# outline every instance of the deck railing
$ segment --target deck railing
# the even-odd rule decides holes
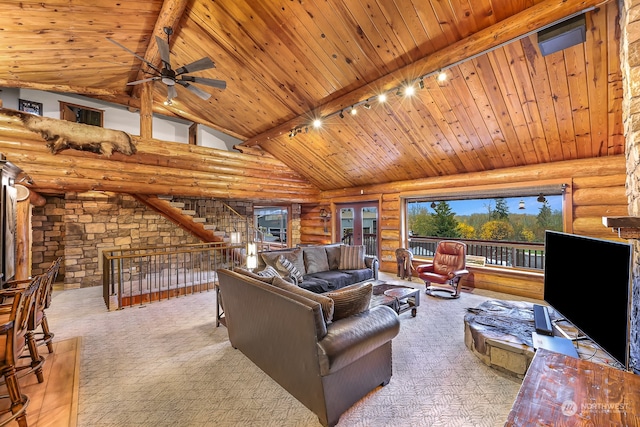
[[[103,251],[103,296],[109,311],[137,304],[143,304],[158,300],[172,298],[193,293],[213,290],[219,268],[232,268],[242,263],[244,245],[234,245],[225,242],[159,247],[146,247]]]
[[[377,234],[373,233],[364,233],[362,238],[363,242],[362,243],[365,247],[366,256],[367,255],[377,256],[378,252],[377,249]],[[352,233],[349,233],[342,238],[341,242],[346,245],[353,245],[354,237]]]
[[[467,244],[467,254],[472,255],[485,257],[487,265],[544,270],[544,243],[525,243],[521,242],[476,240],[454,239],[463,242]],[[411,237],[409,240],[409,249],[413,252],[414,256],[421,257],[431,257],[434,255],[437,243],[445,238],[427,237]]]

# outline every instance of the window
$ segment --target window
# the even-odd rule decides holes
[[[103,111],[101,110],[95,109],[88,107],[72,104],[60,101],[61,119],[69,121],[103,127]]]
[[[287,237],[288,211],[286,207],[279,207],[254,207],[254,219],[256,228],[262,233],[263,240],[269,242],[278,242],[286,245],[287,241]]]
[[[426,257],[433,256],[437,242],[443,239],[455,239],[467,242],[467,252],[471,260],[481,261],[479,265],[491,265],[507,267],[544,269],[544,242],[545,230],[563,231],[563,186],[544,187],[545,192],[541,192],[536,195],[531,194],[537,189],[523,190],[518,195],[514,189],[508,192],[498,192],[492,197],[487,193],[476,194],[477,197],[454,194],[406,199],[406,232],[409,249],[418,257]]]

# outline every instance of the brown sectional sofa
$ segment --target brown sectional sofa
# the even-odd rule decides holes
[[[343,412],[372,390],[389,382],[392,374],[392,340],[399,332],[398,315],[389,307],[379,306],[368,309],[368,300],[364,301],[363,311],[333,321],[334,302],[331,298],[302,289],[279,278],[255,278],[248,272],[242,273],[223,269],[218,271],[220,294],[223,300],[227,328],[231,345],[240,351],[302,403],[316,414],[323,426],[334,426]],[[363,290],[370,296],[372,284],[364,283],[331,293],[340,294]]]
[[[264,251],[259,253],[257,271],[264,269],[268,264],[283,273],[282,268],[278,266],[277,261],[280,256],[287,257],[302,275],[301,280],[290,278],[302,288],[318,293],[333,291],[363,281],[377,280],[379,263],[377,257],[373,256],[362,255],[364,263],[360,268],[340,268],[341,252],[350,247],[342,244],[328,244],[330,245],[303,246],[296,248],[289,248],[271,251]]]

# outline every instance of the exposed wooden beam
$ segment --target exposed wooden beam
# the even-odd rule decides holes
[[[495,24],[479,31],[449,46],[382,77],[369,84],[324,104],[315,109],[313,114],[306,113],[270,129],[245,141],[242,145],[253,146],[287,134],[294,128],[308,124],[309,116],[324,116],[346,108],[371,97],[378,93],[389,91],[405,82],[448,67],[463,60],[483,53],[545,26],[559,21],[566,17],[606,4],[609,0],[545,0]]]
[[[153,137],[152,129],[153,113],[153,89],[152,82],[147,82],[138,86],[142,86],[140,116],[140,135],[142,138],[149,139]]]
[[[154,35],[165,38],[164,27],[171,27],[174,31],[182,16],[189,0],[164,0],[163,4],[153,29],[152,35],[143,58],[159,68],[161,61]],[[139,97],[143,88],[136,86],[133,91],[133,96]],[[140,80],[147,77],[141,68],[138,73],[136,80]]]
[[[19,80],[0,79],[0,87],[26,88],[31,89],[54,92],[72,93],[84,95],[105,96],[114,96],[118,94],[116,90],[87,87],[68,85],[38,83]]]

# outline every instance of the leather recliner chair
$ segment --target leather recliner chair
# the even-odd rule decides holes
[[[425,281],[426,289],[426,294],[437,297],[454,298],[459,298],[459,281],[470,272],[465,269],[466,257],[466,244],[462,242],[449,240],[443,240],[438,243],[432,263],[420,265],[416,269],[419,278]],[[435,283],[442,286],[435,286],[431,283]]]

